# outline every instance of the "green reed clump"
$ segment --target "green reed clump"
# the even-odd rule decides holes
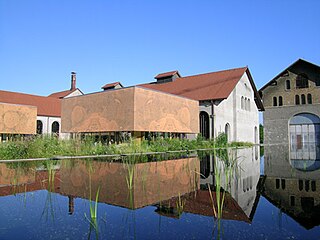
[[[27,158],[28,156],[28,145],[22,142],[8,142],[0,144],[0,158],[3,159],[8,159]]]
[[[140,142],[130,139],[126,142],[119,144],[109,144],[98,141],[94,136],[87,136],[82,139],[78,139],[62,140],[55,137],[47,136],[36,136],[23,141],[21,140],[12,142],[0,143],[0,159],[14,159],[37,158],[49,158],[57,156],[79,156],[94,155],[117,154],[144,153],[149,152],[187,151],[201,149],[206,149],[223,148],[231,146],[253,146],[249,143],[242,143],[240,142],[228,143],[225,134],[221,134],[214,140],[205,140],[200,136],[193,140],[172,138],[160,138],[148,141],[144,140]]]

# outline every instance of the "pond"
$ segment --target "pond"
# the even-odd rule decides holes
[[[264,147],[264,156],[260,157],[259,147],[240,149],[226,149],[213,152],[200,152],[187,155],[174,155],[124,156],[118,159],[74,159],[43,161],[0,163],[0,239],[320,239],[320,171],[318,167],[309,168],[311,160],[317,163],[313,166],[318,166],[319,159],[308,160],[305,169],[302,162],[297,165],[297,158],[290,159],[289,147],[285,145]]]

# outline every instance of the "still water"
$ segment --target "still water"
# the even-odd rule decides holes
[[[0,163],[0,239],[320,239],[320,177],[319,160],[308,160],[308,166],[304,167],[302,162],[297,164],[297,158],[291,160],[288,145],[265,147],[264,156],[260,157],[259,147],[234,150],[224,150],[208,153],[203,152],[182,156],[165,156],[123,157],[119,159],[95,159],[8,163]]]

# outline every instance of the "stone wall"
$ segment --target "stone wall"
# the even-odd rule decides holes
[[[264,143],[269,144],[276,144],[280,143],[281,144],[285,143],[288,144],[289,142],[289,120],[294,116],[300,113],[310,113],[315,115],[320,116],[320,104],[314,104],[312,105],[303,105],[287,106],[270,108],[266,108],[263,116],[264,128]]]

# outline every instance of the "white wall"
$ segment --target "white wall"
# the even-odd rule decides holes
[[[64,97],[65,98],[73,97],[76,96],[83,95],[83,94],[80,90],[76,89],[75,91]]]
[[[257,134],[259,131],[259,113],[256,105],[254,101],[254,92],[251,86],[250,82],[246,73],[245,73],[239,81],[236,86],[227,99],[224,100],[214,106],[214,125],[215,137],[217,137],[220,133],[224,133],[226,124],[229,124],[230,128],[230,132],[229,141],[237,141],[250,142],[254,143],[256,139],[259,142],[259,136],[255,137],[255,127],[257,127]],[[210,117],[211,113],[211,104],[206,105],[200,105],[200,111],[206,111]],[[249,99],[250,103],[245,110],[241,108],[241,97]],[[212,136],[211,131],[211,125],[212,118],[210,118],[210,136]],[[247,104],[249,102],[247,99]]]
[[[61,133],[61,118],[59,117],[55,117],[41,116],[37,116],[37,120],[39,120],[41,121],[43,125],[42,134],[51,134],[52,132],[52,125],[55,121],[59,123],[59,136],[62,140],[63,139],[69,138],[69,134],[65,133]]]
[[[236,141],[246,141],[254,143],[259,143],[259,112],[254,100],[254,92],[252,88],[249,80],[247,74],[244,74],[238,83],[236,87],[237,105],[237,137]],[[242,95],[245,98],[250,99],[250,105],[249,110],[241,109],[241,99]],[[257,129],[257,135],[255,138],[255,126]]]

